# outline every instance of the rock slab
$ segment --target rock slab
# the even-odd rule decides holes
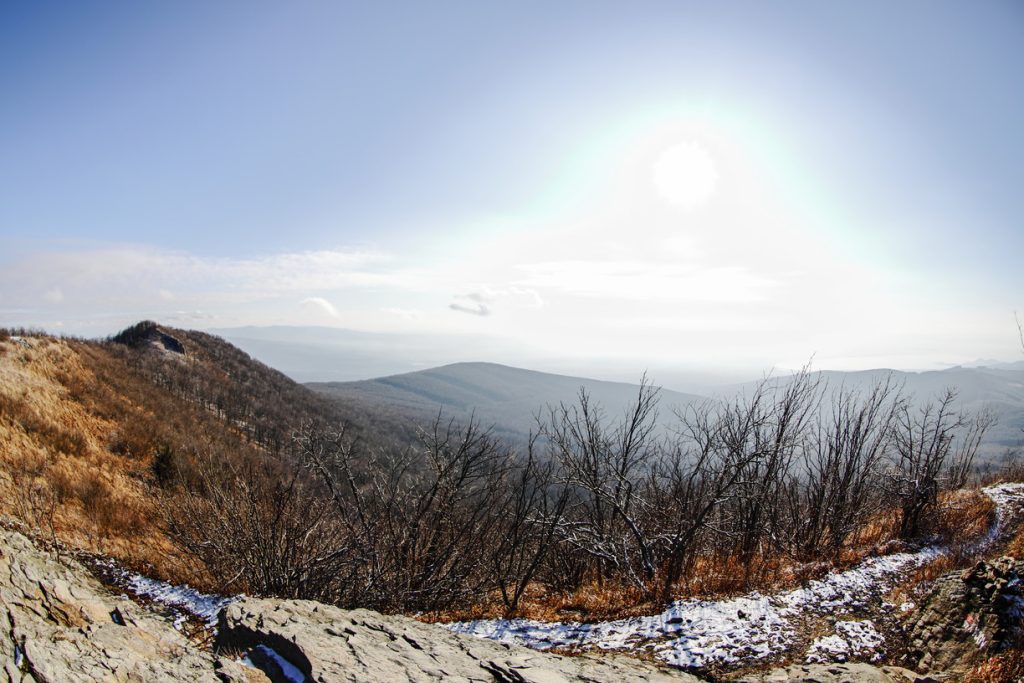
[[[411,682],[440,681],[486,683],[558,683],[607,681],[670,682],[696,683],[699,678],[627,657],[589,655],[566,657],[458,634],[407,617],[382,615],[368,610],[345,610],[307,601],[246,599],[231,604],[220,613],[218,645],[247,651],[262,645],[271,648],[303,673],[308,680],[320,682],[406,681]],[[286,679],[275,673],[270,678]]]
[[[0,681],[55,683],[107,681],[183,682],[249,681],[250,670],[197,648],[165,620],[123,597],[114,596],[79,563],[38,549],[22,534],[0,527]]]
[[[1022,585],[1024,574],[1024,560],[1004,557],[992,562],[978,562],[974,567],[963,572],[952,572],[937,579],[907,628],[910,646],[907,658],[909,664],[921,671],[959,670],[984,657],[995,654],[1020,643],[1022,619],[1024,615],[1024,591]]]

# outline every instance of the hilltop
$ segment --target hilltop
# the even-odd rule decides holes
[[[162,576],[201,582],[208,579],[167,532],[164,495],[172,493],[178,481],[193,476],[197,458],[225,465],[288,458],[296,432],[305,424],[349,424],[368,440],[410,439],[411,426],[395,425],[321,397],[217,337],[207,334],[143,322],[109,339],[94,341],[18,331],[0,333],[0,513],[23,519],[31,527],[80,549],[106,553],[133,567],[146,568]]]
[[[494,363],[464,362],[420,371],[355,382],[307,383],[307,387],[332,398],[356,402],[379,411],[394,411],[421,422],[433,420],[439,412],[464,422],[473,416],[486,426],[494,426],[495,433],[517,444],[525,443],[529,434],[538,432],[538,418],[542,424],[549,418],[549,408],[576,402],[582,389],[612,419],[620,417],[635,401],[641,389],[639,385],[538,372]],[[674,411],[704,400],[701,396],[660,389],[660,415],[663,426],[674,420]]]

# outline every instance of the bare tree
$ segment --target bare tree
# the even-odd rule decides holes
[[[346,579],[357,571],[350,548],[331,513],[330,500],[316,495],[302,479],[299,471],[269,460],[236,463],[206,456],[198,458],[196,483],[174,494],[164,493],[168,527],[173,537],[202,561],[224,590],[246,591],[256,594],[334,602],[343,595]]]
[[[495,542],[489,550],[494,573],[494,580],[500,593],[508,616],[515,613],[526,590],[537,574],[552,548],[569,499],[569,489],[564,486],[556,486],[556,467],[552,461],[541,462],[536,455],[536,436],[530,435],[525,461],[516,463],[507,480],[508,484],[502,506],[495,512],[501,520]]]
[[[670,600],[672,591],[692,559],[715,511],[729,500],[744,469],[749,454],[732,448],[724,437],[729,431],[727,422],[738,415],[730,408],[714,402],[687,407],[679,416],[682,427],[678,440],[659,462],[659,477],[663,483],[654,505],[662,512],[662,534],[665,558],[661,598]]]
[[[814,429],[811,445],[805,461],[800,500],[793,516],[795,537],[800,551],[804,556],[816,556],[823,551],[835,557],[849,534],[863,523],[868,515],[877,510],[881,502],[876,495],[880,467],[888,453],[898,412],[903,408],[905,402],[900,388],[890,376],[871,387],[863,398],[853,391],[841,386],[832,396],[830,416],[820,416]]]
[[[552,445],[553,457],[559,462],[564,484],[573,491],[572,514],[560,524],[562,541],[578,552],[588,554],[597,565],[597,576],[599,581],[614,571],[625,573],[640,587],[645,587],[654,576],[657,568],[652,541],[643,528],[642,519],[649,514],[649,502],[639,490],[641,481],[649,469],[658,449],[655,437],[658,392],[644,376],[635,401],[620,421],[611,427],[606,426],[602,409],[592,404],[587,392],[581,388],[577,403],[571,407],[564,404],[552,410],[544,435]]]
[[[748,575],[754,571],[754,558],[765,550],[765,541],[771,541],[769,550],[781,546],[788,530],[784,529],[783,504],[788,476],[795,457],[804,445],[806,427],[820,400],[819,381],[805,368],[781,385],[777,381],[766,379],[759,384],[748,401],[736,401],[726,414],[724,436],[726,447],[735,453],[733,457],[742,463],[735,494],[731,499],[728,511],[730,534],[735,540],[734,548]]]
[[[913,538],[921,535],[937,505],[939,491],[944,485],[963,483],[985,431],[992,425],[991,418],[984,416],[971,420],[965,414],[955,411],[956,390],[949,389],[940,397],[915,411],[904,404],[897,413],[894,435],[895,457],[887,478],[887,490],[898,502],[901,512],[900,537]],[[957,445],[956,439],[958,432],[966,427],[968,431]],[[952,465],[952,474],[946,469]]]

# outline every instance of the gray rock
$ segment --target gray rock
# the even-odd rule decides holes
[[[180,634],[166,619],[122,596],[113,595],[76,561],[66,558],[61,562],[18,533],[0,528],[0,681],[69,683],[98,681],[267,683],[284,679],[275,658],[281,655],[315,681],[461,681],[537,683],[566,683],[576,681],[698,681],[694,677],[626,657],[565,657],[458,635],[442,627],[364,610],[347,611],[313,602],[247,599],[228,607],[220,616],[222,628],[217,645],[235,655],[248,653],[251,661],[262,664],[267,674],[199,647]],[[260,644],[272,648],[273,653],[252,651]]]
[[[240,664],[218,660],[214,655],[198,649],[164,620],[122,597],[113,596],[81,566],[69,558],[60,563],[51,555],[38,549],[26,538],[16,532],[0,529],[0,660],[4,679],[14,681],[63,682],[90,681],[248,681],[248,674]]]
[[[746,683],[929,683],[938,679],[920,675],[903,668],[887,666],[881,667],[860,663],[848,663],[846,664],[826,664],[798,665],[745,676],[737,680]]]
[[[218,645],[249,650],[261,645],[271,648],[315,682],[356,681],[428,681],[526,683],[566,683],[576,681],[671,681],[698,682],[693,676],[625,657],[589,655],[565,657],[453,633],[444,628],[399,616],[387,616],[367,610],[344,610],[312,602],[245,599],[227,606],[220,614]]]
[[[979,562],[970,570],[949,573],[936,580],[911,621],[907,625],[908,640],[912,644],[906,657],[908,664],[922,671],[964,669],[979,659],[1001,651],[1018,642],[1021,635],[1021,618],[1024,612],[1021,578],[1024,574],[1024,561],[1005,557],[991,562]]]

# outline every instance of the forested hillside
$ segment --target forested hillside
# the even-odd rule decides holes
[[[80,548],[111,554],[131,566],[155,568],[160,575],[202,582],[210,577],[169,535],[166,493],[193,477],[198,463],[210,463],[227,471],[236,466],[289,461],[295,436],[305,424],[351,425],[350,429],[377,444],[411,440],[415,428],[401,424],[383,424],[374,416],[372,428],[335,402],[325,400],[216,337],[199,332],[172,329],[145,322],[104,341],[59,338],[23,330],[0,332],[0,507],[35,528]]]
[[[539,372],[492,363],[458,363],[421,371],[356,382],[314,382],[306,385],[325,396],[351,404],[359,404],[383,414],[391,413],[422,422],[432,420],[440,413],[457,418],[464,423],[473,417],[486,427],[492,427],[495,434],[521,446],[525,444],[531,432],[536,434],[542,424],[550,419],[550,410],[564,404],[575,404],[582,389],[596,405],[600,405],[607,418],[616,419],[631,408],[640,389],[640,385],[617,382],[611,382]],[[674,424],[676,412],[705,399],[699,396],[661,389],[660,394],[660,412],[656,420],[661,428]]]
[[[99,342],[6,332],[0,346],[4,479],[10,512],[59,539],[222,590],[301,598],[396,611],[492,610],[551,609],[569,596],[605,595],[605,609],[632,609],[683,594],[738,590],[799,580],[804,566],[851,561],[895,539],[908,542],[984,527],[986,505],[953,492],[971,480],[973,460],[991,423],[983,414],[963,413],[950,393],[924,403],[913,401],[892,378],[881,378],[865,390],[833,390],[807,371],[783,383],[765,381],[736,397],[667,406],[655,387],[591,383],[539,415],[537,440],[512,443],[466,417],[477,402],[530,401],[532,386],[562,391],[575,380],[491,366],[460,366],[422,375],[402,390],[415,397],[454,401],[463,414],[426,423],[375,414],[372,402],[347,408],[285,378],[217,337],[144,323]],[[659,425],[659,414],[673,420],[671,430]]]

